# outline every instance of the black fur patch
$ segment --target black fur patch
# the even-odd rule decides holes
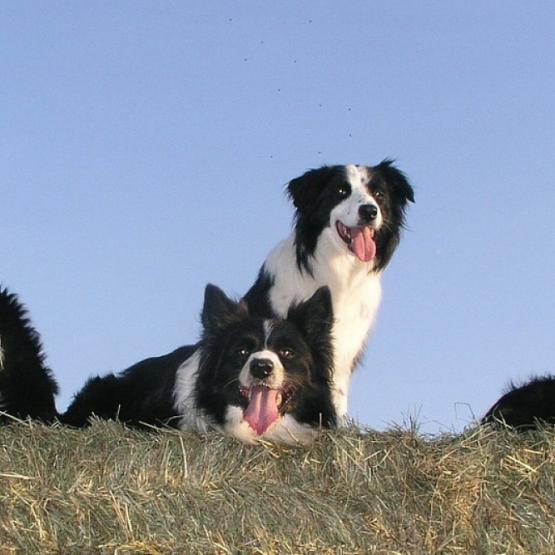
[[[405,211],[407,202],[414,202],[414,192],[403,172],[396,168],[391,160],[385,160],[371,169],[372,177],[369,186],[370,192],[375,193],[378,189],[384,193],[383,199],[376,199],[380,207],[384,221],[382,228],[376,233],[376,246],[377,250],[374,271],[381,271],[386,267],[399,243],[401,231],[405,224]]]
[[[184,346],[166,355],[146,359],[130,367],[118,375],[111,374],[101,377],[90,378],[80,392],[77,393],[67,410],[60,418],[63,423],[78,427],[89,425],[92,415],[106,419],[116,419],[139,426],[143,424],[154,425],[163,424],[176,427],[178,415],[173,406],[172,401],[176,370],[195,350],[195,346]]]
[[[482,423],[490,422],[497,423],[501,422],[518,430],[527,430],[537,428],[538,423],[549,424],[555,424],[555,377],[551,376],[533,378],[525,384],[520,386],[510,385],[509,391],[505,394],[491,407],[482,420]]]
[[[25,308],[18,300],[17,296],[4,289],[0,290],[0,410],[18,418],[32,417],[48,422],[53,420],[56,416],[54,397],[58,391],[57,385],[51,371],[45,364],[45,358],[39,335],[32,325]],[[6,417],[0,417],[0,421],[5,421]]]
[[[269,293],[275,282],[274,277],[267,273],[263,265],[256,280],[245,296],[244,299],[248,306],[250,315],[266,318],[271,318],[275,317],[275,313],[270,302]]]

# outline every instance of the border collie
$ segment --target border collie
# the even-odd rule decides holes
[[[502,423],[521,431],[537,428],[539,423],[550,424],[555,424],[555,376],[546,376],[533,378],[523,385],[517,386],[510,384],[508,391],[491,407],[483,418],[481,422]]]
[[[414,193],[404,174],[396,168],[389,159],[373,167],[357,165],[327,166],[312,170],[291,181],[288,186],[288,193],[296,209],[294,232],[272,250],[261,268],[258,278],[245,297],[251,313],[267,317],[285,317],[290,306],[307,299],[321,286],[328,286],[331,292],[335,322],[333,329],[333,402],[339,422],[343,420],[347,412],[347,397],[352,371],[362,354],[367,336],[374,322],[381,298],[380,275],[390,260],[398,244],[408,201],[414,202]]]
[[[320,427],[329,428],[335,426],[335,414],[331,400],[330,375],[332,360],[330,332],[333,324],[331,297],[328,288],[319,288],[309,300],[290,307],[284,319],[266,319],[249,315],[246,303],[231,301],[218,287],[207,285],[202,313],[203,335],[198,345],[182,347],[167,355],[142,361],[119,374],[89,379],[60,420],[70,425],[85,426],[93,414],[102,418],[115,418],[134,425],[165,423],[181,429],[202,432],[215,429],[247,443],[252,443],[264,439],[293,444],[311,442]]]
[[[0,288],[0,414],[0,422],[7,422],[6,414],[19,418],[33,417],[48,422],[53,420],[56,416],[54,397],[59,390],[50,370],[45,364],[45,359],[39,335],[33,327],[28,317],[27,312],[15,294],[10,293],[4,288]]]

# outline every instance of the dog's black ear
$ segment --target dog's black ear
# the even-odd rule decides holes
[[[332,169],[326,165],[318,169],[312,169],[301,176],[294,179],[288,184],[287,191],[290,198],[297,209],[303,209],[316,201],[317,197],[331,173]]]
[[[295,324],[311,344],[318,344],[323,341],[327,341],[331,340],[331,331],[333,324],[333,313],[331,293],[328,287],[325,286],[320,288],[307,300],[297,305],[293,305],[288,312],[287,319]]]
[[[222,329],[231,323],[244,317],[247,315],[247,308],[244,302],[236,302],[229,298],[221,289],[214,285],[208,284],[205,289],[204,299],[204,303],[201,316],[202,325],[206,331],[217,331]]]
[[[380,174],[389,186],[395,195],[403,205],[408,201],[415,203],[414,202],[414,191],[405,174],[394,165],[394,161],[390,159],[385,159],[372,169]]]

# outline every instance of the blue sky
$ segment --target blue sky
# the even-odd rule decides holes
[[[375,163],[392,156],[411,179],[417,194],[403,241],[384,277],[384,300],[376,329],[352,386],[350,413],[361,422],[379,430],[415,415],[425,431],[459,430],[486,410],[509,380],[555,370],[553,331],[555,327],[555,188],[555,114],[555,4],[548,2],[186,2],[4,2],[0,7],[0,173],[2,228],[0,281],[21,295],[32,314],[61,387],[58,405],[62,409],[89,374],[120,370],[142,358],[163,353],[197,339],[203,288],[210,281],[238,296],[246,292],[270,248],[289,233],[292,211],[282,191],[286,181],[324,163]]]

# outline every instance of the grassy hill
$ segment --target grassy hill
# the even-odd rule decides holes
[[[555,552],[555,432],[549,430],[521,435],[479,429],[461,436],[425,439],[410,431],[360,433],[354,429],[325,435],[310,449],[283,448],[270,445],[246,446],[216,435],[205,438],[171,431],[141,432],[128,430],[115,423],[98,422],[85,431],[23,423],[0,428],[0,553],[215,553],[341,553],[425,554],[429,553],[538,554]]]

